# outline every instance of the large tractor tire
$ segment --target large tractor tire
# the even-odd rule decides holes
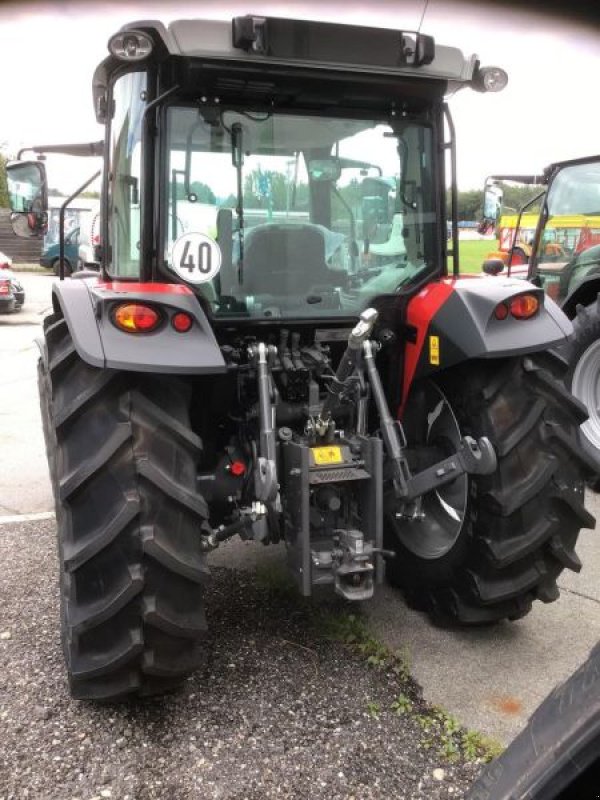
[[[600,490],[600,478],[597,474],[600,470],[600,296],[589,306],[578,306],[576,316],[573,321],[575,336],[566,347],[565,355],[569,363],[569,368],[566,378],[566,385],[570,387],[573,394],[588,410],[589,417],[580,427],[582,447],[589,456],[592,463],[596,465],[590,480],[590,486],[596,491]]]
[[[584,508],[584,484],[576,428],[586,416],[584,409],[565,389],[557,374],[566,367],[555,355],[538,353],[523,358],[473,363],[449,372],[443,379],[416,387],[409,400],[405,429],[409,437],[445,456],[455,450],[461,436],[489,437],[499,459],[496,471],[490,476],[463,476],[423,498],[422,515],[412,518],[387,496],[386,544],[397,553],[387,564],[388,580],[401,588],[412,606],[427,611],[440,623],[484,624],[506,619],[516,620],[529,612],[535,598],[548,603],[558,598],[557,578],[565,567],[579,572],[581,565],[574,548],[581,527],[594,527],[594,519]]]
[[[527,725],[502,755],[484,768],[467,796],[467,800],[514,800],[519,797],[534,800],[590,800],[598,797],[600,781],[600,645],[596,645],[585,662],[564,683],[557,685],[532,715]]]
[[[44,320],[47,360],[40,360],[39,383],[43,425],[56,504],[60,577],[61,635],[72,695],[79,699],[110,700],[136,695],[156,694],[173,688],[191,671],[203,664],[203,641],[207,633],[202,594],[208,575],[199,541],[209,513],[205,502],[196,490],[197,464],[201,454],[201,440],[189,429],[189,388],[177,378],[92,368],[78,356],[63,316],[54,314]]]

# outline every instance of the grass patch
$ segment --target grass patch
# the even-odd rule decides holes
[[[425,749],[435,749],[441,757],[451,764],[461,758],[469,761],[479,761],[487,763],[496,758],[503,752],[504,748],[499,742],[476,731],[469,730],[463,727],[457,719],[439,707],[433,707],[420,714],[416,715],[415,719],[423,731],[421,743]]]
[[[472,240],[459,240],[459,249],[460,273],[481,273],[483,261],[485,260],[489,253],[497,249],[497,245],[496,240],[492,239]],[[452,269],[453,259],[450,255],[448,258],[448,269],[451,274]],[[451,248],[452,242],[449,242],[447,247]]]
[[[258,565],[255,573],[257,585],[264,591],[275,599],[291,601],[294,600],[300,602],[307,600],[301,595],[293,578],[288,569],[283,565],[277,563],[267,564]]]
[[[370,717],[376,718],[385,713],[410,717],[421,729],[421,744],[424,749],[432,749],[449,764],[459,760],[489,762],[498,756],[504,749],[500,743],[478,732],[464,728],[458,720],[441,708],[428,706],[419,696],[415,696],[411,687],[409,657],[406,650],[392,651],[384,644],[371,635],[363,618],[355,613],[336,612],[329,610],[317,615],[316,624],[320,634],[333,641],[341,642],[363,658],[369,667],[393,675],[399,684],[398,688],[408,691],[400,691],[390,705],[384,708],[374,700],[367,701],[366,710]]]

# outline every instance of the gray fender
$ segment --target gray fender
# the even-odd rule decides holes
[[[409,308],[409,323],[416,324],[418,334],[414,347],[419,350],[414,377],[419,378],[468,360],[511,357],[544,350],[563,343],[573,335],[572,323],[553,300],[544,294],[542,289],[522,279],[488,277],[459,279],[446,284],[445,292],[451,291],[432,315],[428,312],[426,292],[414,297]],[[530,319],[518,320],[509,315],[505,320],[497,320],[494,311],[499,304],[525,292],[535,294],[541,303],[538,313]],[[438,337],[435,358],[431,353],[431,337]],[[407,376],[412,383],[412,376]]]
[[[88,279],[67,280],[53,283],[53,303],[55,310],[60,310],[64,316],[78,354],[87,363],[96,367],[142,372],[152,372],[172,374],[212,374],[225,372],[227,368],[209,322],[195,295],[186,287],[179,284],[140,284],[124,282],[102,282],[96,276]],[[156,331],[145,334],[124,333],[111,322],[112,309],[119,303],[138,301],[158,308],[164,316],[163,324]],[[194,318],[194,324],[188,333],[178,333],[169,322],[176,311],[185,311]]]
[[[594,273],[577,284],[573,291],[566,297],[561,306],[562,309],[569,319],[574,319],[576,315],[578,305],[586,306],[595,302],[597,297],[600,293],[600,274]]]

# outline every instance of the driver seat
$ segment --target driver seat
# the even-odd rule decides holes
[[[243,280],[243,288],[248,295],[272,294],[294,296],[308,293],[311,287],[318,285],[330,286],[339,284],[339,276],[327,266],[325,255],[325,241],[323,233],[317,225],[296,223],[267,223],[248,230],[245,241]]]

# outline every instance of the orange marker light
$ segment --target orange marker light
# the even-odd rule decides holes
[[[510,311],[513,317],[517,319],[528,319],[534,316],[538,311],[540,306],[540,302],[537,296],[530,294],[525,294],[512,298],[510,301]]]
[[[147,333],[156,329],[161,321],[161,316],[153,307],[135,303],[126,303],[118,306],[114,309],[112,317],[115,325],[122,330],[129,333]]]
[[[171,318],[171,323],[173,327],[177,332],[182,333],[189,331],[192,326],[193,322],[192,317],[188,314],[184,312],[178,312]]]

